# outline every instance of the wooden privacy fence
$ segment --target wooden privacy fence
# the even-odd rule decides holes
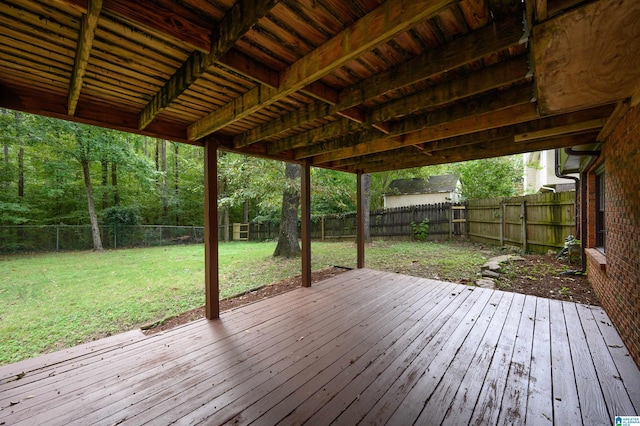
[[[413,239],[412,223],[420,224],[425,218],[429,218],[428,240],[447,239],[466,234],[464,206],[447,203],[420,205],[375,211],[370,213],[370,232],[372,238],[403,239]],[[347,213],[345,214],[318,216],[312,218],[312,238],[316,240],[354,239],[356,234],[356,213]],[[279,224],[271,222],[260,224],[250,224],[250,240],[278,239]]]
[[[505,199],[498,198],[494,199],[470,200],[467,204],[467,212],[468,234],[472,241],[503,245],[515,245],[521,247],[524,252],[531,252],[544,253],[550,250],[556,251],[564,246],[565,238],[569,235],[576,235],[575,216],[574,192],[537,194]]]

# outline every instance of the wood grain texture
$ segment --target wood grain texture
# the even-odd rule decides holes
[[[200,120],[189,127],[188,134],[190,139],[197,140],[253,113],[259,109],[287,96],[320,78],[370,49],[408,30],[419,21],[429,18],[451,4],[454,0],[421,1],[393,0],[385,3],[356,22],[353,26],[349,27],[295,63],[281,73],[281,83],[277,91],[267,94],[257,88],[242,98],[241,102],[234,102]]]
[[[540,107],[543,114],[562,112],[603,104],[623,99],[631,96],[640,77],[640,33],[640,3],[634,0],[600,0],[549,20],[535,27],[533,32],[532,55]]]

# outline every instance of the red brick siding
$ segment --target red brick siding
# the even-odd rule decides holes
[[[631,109],[619,123],[602,147],[602,153],[598,163],[605,162],[605,188],[606,270],[601,270],[596,260],[588,256],[588,276],[603,306],[622,337],[636,363],[640,366],[640,106]],[[594,192],[595,176],[593,172],[598,164],[591,168],[587,181],[588,189],[588,229],[587,245],[592,248],[595,243],[595,225]]]

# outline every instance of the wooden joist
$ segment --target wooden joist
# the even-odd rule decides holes
[[[383,95],[388,92],[419,82],[472,63],[492,54],[506,50],[527,41],[528,37],[522,24],[515,19],[509,18],[457,39],[437,49],[430,50],[393,68],[374,75],[342,91],[340,95],[340,102],[332,107],[328,107],[322,104],[313,104],[285,115],[278,119],[255,128],[235,137],[235,147],[241,148],[278,134],[290,128],[304,125],[318,119],[334,114]]]
[[[319,153],[326,149],[328,145],[339,146],[340,142],[337,138],[344,137],[345,133],[365,128],[366,126],[400,117],[446,104],[525,80],[529,75],[528,63],[525,57],[508,61],[458,79],[450,81],[381,105],[369,111],[367,115],[367,121],[362,122],[360,126],[343,124],[339,121],[330,123],[319,128],[305,132],[301,132],[294,136],[269,144],[269,152],[274,153],[297,148],[302,148],[296,154],[296,158],[305,158]],[[383,136],[380,132],[364,130],[364,134],[359,134],[345,137],[351,140],[360,139],[359,143],[365,143],[373,141],[385,136],[394,137],[408,132],[396,123],[389,124]],[[320,145],[316,142],[330,139],[327,144]]]
[[[90,55],[97,25],[102,6],[102,0],[89,0],[88,9],[87,13],[83,16],[76,51],[75,61],[72,76],[69,87],[68,114],[73,117],[81,91],[83,81]]]
[[[463,150],[457,149],[441,151],[433,155],[424,154],[419,156],[421,151],[416,149],[412,152],[388,153],[385,159],[364,162],[345,167],[343,170],[354,173],[358,170],[365,170],[369,173],[450,163],[485,158],[489,158],[557,148],[568,147],[595,142],[597,132],[592,132],[587,134],[566,136],[518,143],[514,143],[513,138],[508,137],[484,142],[468,147]]]
[[[469,134],[441,139],[417,145],[403,147],[392,152],[399,155],[414,153],[413,147],[417,148],[428,155],[440,155],[442,151],[465,150],[469,147],[481,143],[507,139],[517,143],[532,140],[548,139],[553,137],[568,136],[578,134],[591,133],[601,128],[612,109],[612,105],[583,111],[579,111],[568,114],[541,118],[536,120],[493,129],[476,132]],[[388,155],[387,151],[382,153],[358,156],[333,161],[325,166],[337,168],[368,162],[385,160]],[[528,139],[521,136],[521,135],[533,135]]]
[[[293,64],[281,73],[281,84],[277,90],[273,90],[257,87],[217,111],[215,111],[188,127],[188,137],[193,140],[199,139],[249,115],[301,89],[367,51],[410,29],[419,22],[429,18],[452,4],[456,0],[438,0],[434,1],[420,0],[391,0],[386,2]]]
[[[173,102],[197,79],[212,65],[231,49],[237,41],[267,13],[280,0],[239,0],[231,9],[218,25],[212,35],[213,42],[209,53],[194,51],[189,58],[164,85],[161,89],[149,102],[144,108],[140,115],[139,124],[140,129],[144,129],[153,119]]]

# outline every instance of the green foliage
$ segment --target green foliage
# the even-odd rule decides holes
[[[141,218],[136,207],[128,206],[112,206],[105,209],[102,214],[104,224],[111,226],[132,226],[140,224]]]
[[[418,224],[412,222],[411,225],[413,230],[414,236],[418,241],[425,241],[428,235],[429,225],[430,222],[428,217],[423,219],[423,221]]]
[[[22,204],[17,203],[5,202],[0,201],[0,225],[18,225],[23,224],[28,222],[28,219],[26,217],[29,212],[29,208]]]
[[[451,171],[457,174],[460,178],[462,189],[462,196],[467,199],[475,199],[516,196],[519,192],[523,175],[522,156],[510,156],[470,161],[451,165]]]

